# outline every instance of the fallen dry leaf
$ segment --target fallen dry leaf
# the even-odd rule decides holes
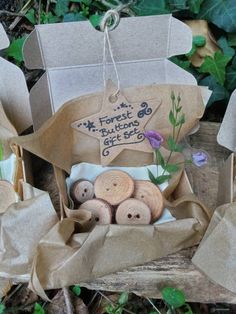
[[[213,35],[210,30],[208,23],[204,20],[186,20],[188,21],[184,21],[191,29],[194,37],[199,35],[204,36],[206,40],[206,44],[202,47],[198,47],[196,53],[195,51],[194,55],[189,58],[192,64],[196,67],[200,67],[204,61],[204,57],[207,56],[214,56],[214,53],[220,49],[217,44]]]
[[[0,299],[4,297],[9,291],[11,289],[12,285],[11,281],[7,279],[4,279],[0,278]]]

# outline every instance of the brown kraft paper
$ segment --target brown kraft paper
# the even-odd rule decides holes
[[[165,223],[161,225],[133,226],[117,225],[98,225],[90,233],[74,233],[76,222],[67,218],[55,225],[39,243],[33,264],[30,283],[30,288],[46,299],[44,289],[58,288],[94,279],[103,275],[121,270],[130,266],[141,264],[164,256],[177,251],[197,244],[203,236],[211,216],[208,209],[192,194],[186,194],[187,188],[186,178],[180,170],[170,182],[169,186],[163,194],[168,199],[167,204],[172,214],[177,220],[173,222]],[[67,200],[64,170],[69,173],[72,165],[83,161],[100,164],[100,146],[98,140],[75,130],[71,126],[72,122],[97,112],[101,109],[103,92],[81,97],[67,103],[35,133],[31,135],[15,138],[13,142],[41,157],[54,165],[62,205],[67,205]],[[122,92],[129,101],[136,102],[141,100],[157,98],[161,100],[161,104],[146,126],[146,130],[152,129],[157,130],[167,138],[172,132],[168,119],[168,115],[171,108],[170,94],[172,89],[176,94],[180,93],[182,100],[181,104],[187,119],[180,136],[186,135],[196,124],[204,112],[204,108],[199,88],[195,86],[159,85],[126,89]],[[153,153],[135,152],[127,149],[120,153],[117,158],[111,164],[121,166],[142,166],[153,162]]]

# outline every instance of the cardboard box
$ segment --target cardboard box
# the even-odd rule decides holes
[[[102,62],[103,56],[103,32],[97,31],[87,20],[82,22],[64,23],[45,25],[36,25],[35,29],[28,38],[23,49],[26,67],[30,69],[44,69],[45,73],[30,92],[30,100],[34,129],[36,130],[66,102],[78,96],[101,91],[104,87]],[[192,48],[192,33],[188,26],[169,15],[137,17],[122,18],[118,27],[109,33],[111,43],[115,57],[122,87],[156,84],[178,84],[197,85],[195,78],[189,73],[168,60],[172,56],[187,53]],[[116,83],[113,65],[109,62],[107,66],[107,79],[111,78]],[[208,89],[204,88],[204,99],[206,103],[210,95]]]
[[[19,134],[26,129],[32,125],[32,120],[30,107],[29,102],[29,94],[24,74],[20,69],[20,68],[0,57],[0,99],[3,105],[5,111],[12,124],[13,124]],[[9,40],[4,29],[0,23],[0,50],[6,49],[9,45]]]

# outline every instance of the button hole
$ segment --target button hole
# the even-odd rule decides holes
[[[141,195],[141,198],[144,198],[144,195]]]
[[[132,214],[129,213],[127,216],[129,219],[132,218]]]
[[[136,216],[137,219],[140,219],[140,215],[138,213]]]
[[[107,188],[106,191],[109,191],[111,189]]]
[[[99,221],[99,217],[96,217],[95,220],[97,223]]]
[[[87,189],[85,187],[84,192],[87,193]]]
[[[114,183],[113,186],[117,186],[117,183]]]

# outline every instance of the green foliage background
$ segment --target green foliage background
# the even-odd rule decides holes
[[[45,23],[68,22],[89,20],[95,28],[99,28],[100,21],[106,11],[112,8],[120,8],[121,15],[125,16],[166,14],[171,13],[176,17],[182,20],[189,19],[203,19],[208,21],[221,50],[216,52],[213,57],[207,56],[200,68],[194,67],[189,60],[189,56],[193,53],[197,47],[205,44],[204,39],[199,36],[193,40],[193,49],[189,54],[171,58],[169,59],[194,75],[200,85],[208,86],[214,91],[207,105],[210,106],[220,102],[222,106],[227,104],[232,91],[236,88],[236,57],[235,53],[236,41],[236,0],[136,0],[131,1],[125,0],[58,0],[37,1],[33,1],[25,16],[29,23],[34,24]],[[25,38],[21,38],[12,42],[7,52],[7,56],[15,59],[18,64],[22,61],[21,49]]]

